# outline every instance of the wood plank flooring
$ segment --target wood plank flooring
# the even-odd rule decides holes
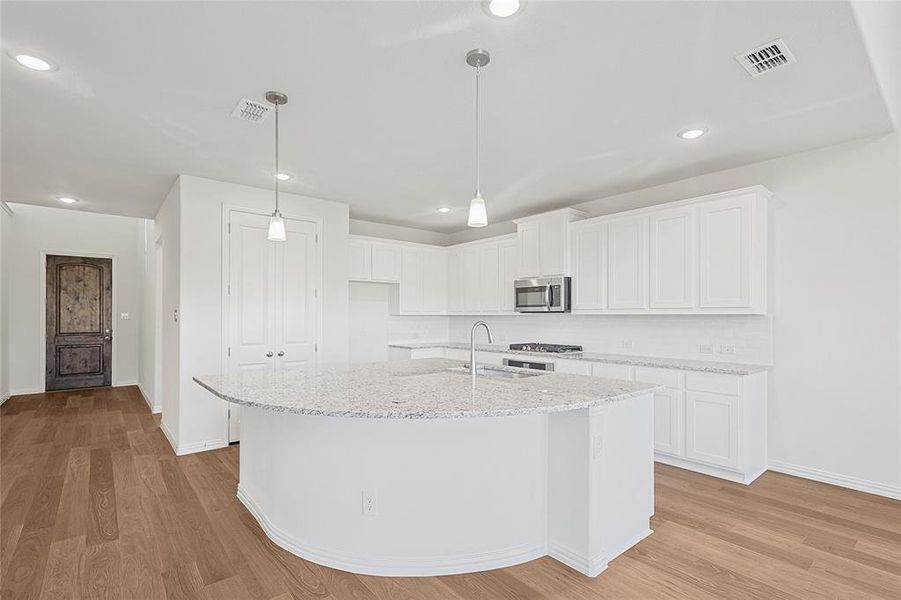
[[[769,472],[748,487],[660,465],[656,469],[656,513],[652,525],[655,533],[612,563],[607,572],[592,580],[549,558],[501,570],[466,575],[430,578],[382,578],[352,575],[307,562],[274,546],[235,497],[239,446],[176,458],[137,389],[129,386],[13,397],[0,408],[0,592],[2,600],[63,598],[257,600],[325,599],[329,600],[512,599],[688,599],[901,598],[901,502]]]

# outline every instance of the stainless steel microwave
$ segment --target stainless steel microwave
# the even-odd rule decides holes
[[[556,276],[554,277],[516,280],[514,284],[515,302],[515,311],[520,312],[569,312],[571,308],[571,277]]]

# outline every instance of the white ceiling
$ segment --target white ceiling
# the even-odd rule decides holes
[[[533,2],[509,20],[488,17],[478,2],[257,2],[243,3],[117,2],[2,2],[2,49],[25,48],[53,59],[61,68],[51,74],[26,71],[4,55],[2,61],[2,194],[5,201],[58,206],[57,194],[82,198],[76,209],[152,218],[178,173],[271,188],[273,122],[258,127],[229,117],[241,97],[260,99],[269,88],[286,92],[291,100],[281,113],[283,169],[297,176],[283,190],[350,203],[352,217],[447,232],[465,228],[465,210],[474,190],[474,71],[463,62],[466,51],[477,46],[490,50],[493,61],[483,72],[483,192],[493,222],[893,129],[849,4],[836,2]],[[736,54],[782,36],[799,63],[751,79],[733,58]],[[676,131],[698,123],[710,128],[710,134],[692,143],[675,138]],[[447,216],[434,212],[442,204],[456,209]]]

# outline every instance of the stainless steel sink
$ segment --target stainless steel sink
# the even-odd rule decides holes
[[[477,366],[476,371],[476,377],[483,377],[501,379],[518,379],[538,376],[544,374],[543,372],[536,372],[514,371],[497,368],[493,368],[489,366]],[[470,373],[468,365],[463,367],[454,367],[448,370],[468,374]]]

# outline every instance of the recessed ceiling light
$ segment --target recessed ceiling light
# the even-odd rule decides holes
[[[447,207],[440,207],[436,209],[438,213],[445,214],[451,212],[451,208]]]
[[[70,197],[63,196],[56,198],[61,202],[67,204],[73,204],[78,202],[78,200],[74,198]]]
[[[705,129],[693,128],[691,129],[686,129],[681,131],[677,134],[679,138],[687,140],[693,140],[698,138],[704,135],[708,131]]]
[[[286,181],[292,179],[292,175],[291,175],[287,173],[277,173],[276,176],[280,181]]]
[[[497,17],[508,17],[513,15],[519,11],[520,7],[520,0],[488,0],[487,5],[488,11],[493,15]]]
[[[43,72],[56,70],[59,67],[49,60],[28,52],[19,50],[9,50],[8,55],[21,65],[29,69]]]

